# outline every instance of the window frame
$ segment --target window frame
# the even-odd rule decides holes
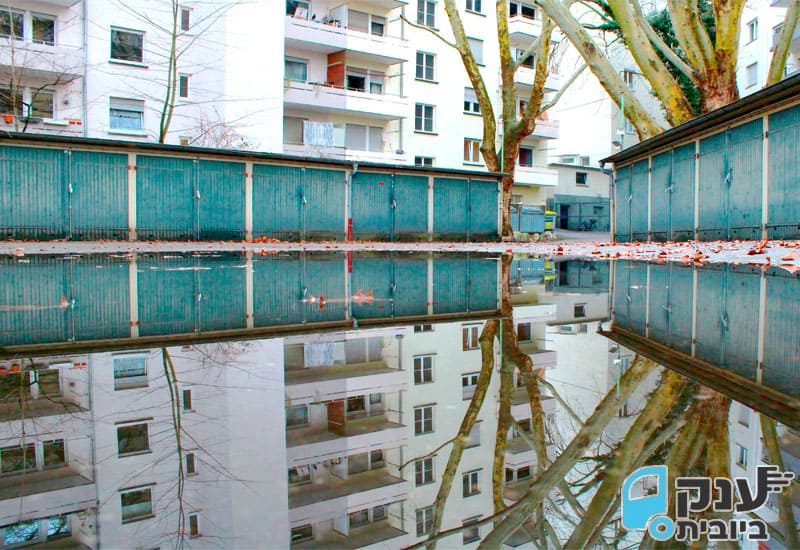
[[[436,24],[435,20],[436,12],[436,6],[437,2],[433,0],[417,0],[417,15],[416,20],[417,24],[433,29],[436,29]]]
[[[190,75],[186,74],[179,74],[178,79],[178,97],[182,99],[188,99],[190,94],[189,89],[189,83]]]
[[[433,374],[434,360],[435,354],[426,354],[424,355],[418,355],[413,357],[414,371],[414,385],[420,385],[432,383],[434,382]]]
[[[434,457],[425,457],[414,462],[415,474],[415,487],[418,487],[435,483]]]
[[[146,32],[122,27],[110,26],[110,47],[109,60],[114,63],[129,64],[144,66],[145,62],[145,38]],[[114,36],[114,32],[119,33],[124,33],[132,35],[138,35],[142,43],[138,46],[140,50],[139,55],[139,59],[127,59],[123,57],[114,57],[114,45],[115,47]]]
[[[519,150],[518,161],[518,166],[526,168],[531,168],[535,166],[535,148],[531,146],[520,146]],[[527,152],[528,150],[530,153],[530,160],[525,160],[523,163],[523,150]]]
[[[588,172],[576,171],[575,174],[575,182],[577,186],[585,187],[588,186]]]
[[[480,526],[478,525],[471,526],[479,521],[483,517],[479,515],[466,519],[462,521],[462,544],[469,544],[480,540]]]
[[[435,134],[435,105],[422,103],[415,103],[414,128],[415,133]]]
[[[474,394],[478,384],[480,372],[471,372],[469,373],[464,373],[461,375],[462,389],[462,400],[470,400]]]
[[[466,0],[466,4],[465,11],[471,13],[479,14],[483,15],[482,8],[482,0]]]
[[[435,432],[434,417],[434,404],[427,404],[414,407],[414,435],[416,436],[429,434]]]
[[[436,82],[436,54],[419,50],[415,54],[415,80],[426,82]],[[430,78],[426,74],[429,69],[430,73]]]
[[[308,427],[309,425],[309,408],[308,404],[302,404],[298,405],[294,405],[287,407],[286,411],[286,429],[294,429]],[[295,423],[289,424],[289,411],[295,409],[299,410],[304,409],[305,411],[305,421],[301,423]]]
[[[436,157],[414,156],[414,163],[415,167],[426,168],[431,168],[434,166],[435,158]],[[417,331],[416,327],[421,326],[432,326],[430,325],[415,325],[415,333],[416,332],[428,332],[426,331]]]
[[[484,53],[483,48],[484,44],[484,40],[476,38],[467,37],[467,41],[469,49],[477,65],[484,66]],[[478,49],[473,48],[474,45]]]
[[[465,87],[464,96],[464,114],[480,116],[481,112],[480,103],[479,103],[475,92],[473,88]]]
[[[114,391],[120,391],[130,389],[143,388],[148,387],[147,368],[147,355],[143,354],[125,354],[123,355],[116,355],[112,356],[112,374],[114,381]],[[129,374],[122,376],[118,376],[117,361],[134,360],[141,360],[142,365],[141,374]],[[128,369],[129,373],[133,369]]]
[[[416,533],[417,537],[421,537],[430,533],[433,526],[433,517],[434,507],[433,505],[416,509],[415,519],[416,521]]]
[[[747,44],[754,42],[758,40],[758,17],[753,18],[753,19],[746,23],[745,28],[747,32],[747,37],[748,39],[746,43]]]
[[[153,489],[154,485],[145,486],[125,489],[120,489],[121,520],[123,525],[152,518],[155,517],[153,506]],[[125,518],[125,505],[123,501],[125,496],[134,493],[147,493],[149,496],[149,511],[145,513],[141,513],[131,517]]]
[[[186,32],[191,29],[191,15],[192,9],[181,5],[180,10],[180,32]]]
[[[745,87],[749,88],[757,85],[758,81],[758,63],[757,61],[745,67]]]
[[[36,44],[51,46],[55,46],[57,42],[57,16],[50,14],[33,11],[28,12],[30,19],[30,27],[31,31],[30,42]],[[38,17],[39,20],[47,20],[52,22],[52,41],[38,40],[35,37],[35,21]]]
[[[26,10],[15,9],[7,5],[5,5],[0,8],[0,12],[5,12],[9,14],[9,33],[4,33],[0,32],[0,38],[6,38],[21,41],[26,41]],[[13,15],[16,15],[20,16],[22,22],[19,28],[19,34],[15,34],[15,26],[13,20]]]
[[[469,351],[479,349],[480,345],[479,340],[480,335],[479,331],[482,325],[474,325],[462,325],[462,351]]]
[[[286,79],[290,82],[295,82],[308,83],[308,68],[309,62],[307,59],[299,58],[291,56],[286,56],[284,59],[284,73]],[[296,79],[289,76],[288,66],[290,63],[299,66],[303,66],[303,79],[301,80]]]
[[[468,498],[476,495],[481,494],[480,485],[480,476],[481,468],[462,473],[462,498]]]
[[[480,151],[481,139],[469,138],[464,137],[464,159],[462,163],[472,165],[482,165],[483,163],[482,156]],[[475,158],[477,154],[477,159]]]
[[[122,458],[126,457],[152,453],[150,442],[149,423],[150,418],[146,420],[138,420],[118,423],[115,426],[117,434],[117,457]],[[144,447],[133,449],[123,450],[120,430],[124,430],[144,426]],[[125,436],[124,441],[129,445],[130,436]],[[139,437],[142,437],[140,433]]]
[[[145,104],[144,100],[110,97],[109,100],[109,133],[116,133],[138,135],[145,135]],[[113,114],[114,111],[121,113],[134,113],[139,116],[134,119],[138,121],[138,128],[126,128],[113,125],[115,118]],[[117,120],[134,120],[133,116],[127,119],[124,117],[120,118],[117,114]],[[134,107],[134,103],[138,104]]]
[[[573,307],[573,315],[575,319],[582,318],[587,318],[586,309],[587,303],[576,303]]]

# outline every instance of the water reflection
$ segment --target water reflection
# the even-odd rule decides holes
[[[46,543],[48,547],[403,548],[435,539],[439,547],[654,547],[648,536],[621,528],[619,491],[626,475],[645,464],[667,464],[671,474],[755,478],[757,464],[783,462],[784,468],[800,472],[799,433],[731,399],[725,392],[725,369],[738,374],[736,392],[768,390],[794,396],[797,362],[788,354],[781,377],[766,378],[768,342],[756,346],[763,376],[747,378],[748,348],[734,338],[752,339],[762,324],[789,339],[797,324],[787,306],[759,301],[772,292],[789,293],[796,279],[755,273],[755,303],[741,268],[707,272],[692,268],[519,258],[347,255],[257,257],[236,255],[215,257],[39,259],[26,264],[9,261],[1,267],[18,288],[4,285],[0,322],[6,358],[0,361],[0,525],[5,546]],[[770,546],[794,547],[788,525],[800,512],[799,490],[782,499],[775,493],[757,514],[772,525]],[[695,358],[716,369],[716,384],[701,385],[708,373],[687,362],[679,372],[649,361],[656,345],[668,346],[684,362]],[[720,312],[719,339],[700,343],[699,336]],[[218,342],[172,341],[199,332]],[[751,315],[748,335],[733,300]],[[31,346],[44,343],[60,346],[55,354]],[[71,337],[86,347],[73,351]]]

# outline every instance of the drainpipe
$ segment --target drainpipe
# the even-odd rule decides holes
[[[87,122],[88,112],[87,83],[88,67],[88,5],[87,7],[88,0],[83,0],[82,6],[83,28],[83,66],[82,89],[82,114],[83,136],[88,138],[88,120]]]
[[[349,180],[348,184],[349,188],[347,210],[347,229],[346,240],[352,240],[352,216],[353,194],[353,181],[354,177],[358,172],[358,164],[357,162],[353,164],[353,169],[349,176]]]

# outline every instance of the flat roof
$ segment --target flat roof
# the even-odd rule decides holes
[[[122,152],[133,152],[140,151],[167,154],[172,153],[184,156],[205,156],[222,157],[231,160],[249,161],[290,162],[340,168],[350,168],[357,163],[359,169],[398,171],[432,175],[463,176],[481,179],[500,179],[508,174],[496,172],[428,167],[417,167],[412,165],[368,162],[325,158],[231,149],[224,149],[111,139],[78,137],[46,134],[0,131],[0,144],[7,145],[11,142],[28,145],[39,145],[104,149]]]
[[[578,170],[590,170],[608,174],[611,172],[607,169],[604,169],[600,167],[592,166],[588,166],[571,163],[555,162],[550,162],[548,166],[571,168]]]
[[[753,114],[754,112],[791,99],[800,100],[800,72],[779,82],[711,112],[704,114],[676,127],[671,128],[660,134],[623,150],[616,154],[600,160],[601,164],[612,163],[616,165],[623,165],[647,156],[653,151],[663,147],[692,137],[701,132],[733,122]]]

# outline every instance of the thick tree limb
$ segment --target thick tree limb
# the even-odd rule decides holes
[[[785,15],[782,28],[775,46],[769,68],[766,84],[768,86],[772,85],[778,82],[783,78],[784,70],[790,47],[798,21],[800,17],[800,0],[792,0],[790,3]]]
[[[642,11],[640,3],[637,0],[631,3],[635,18],[636,24],[642,28],[651,42],[657,50],[667,58],[680,72],[690,79],[694,80],[695,76],[694,71],[676,52],[672,50],[654,30],[645,17]]]
[[[656,363],[637,356],[628,370],[624,373],[617,386],[612,389],[600,403],[593,414],[563,452],[551,465],[532,485],[528,491],[514,506],[507,508],[510,512],[481,543],[480,548],[498,548],[530,515],[544,499],[553,487],[557,485],[573,467],[618,411],[621,404],[639,384],[644,377],[656,367]]]

